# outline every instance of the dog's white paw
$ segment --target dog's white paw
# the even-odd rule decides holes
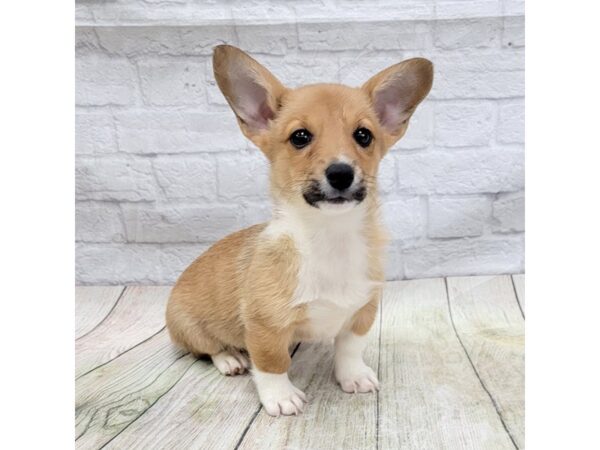
[[[374,392],[379,390],[379,382],[376,375],[373,370],[369,367],[360,359],[345,359],[337,362],[335,369],[335,376],[343,391],[349,393],[361,393]]]
[[[222,375],[231,375],[231,376],[245,373],[249,366],[249,361],[247,357],[239,351],[231,349],[222,352],[215,355],[211,356],[213,363]]]
[[[305,394],[291,383],[286,373],[282,374],[272,374],[255,370],[253,373],[260,400],[266,412],[271,416],[290,415],[297,415],[303,411],[304,404],[307,400]]]
[[[281,390],[277,392],[268,392],[261,401],[267,413],[272,416],[276,417],[280,415],[297,415],[303,412],[306,396],[302,391],[296,388],[290,383],[292,389]]]

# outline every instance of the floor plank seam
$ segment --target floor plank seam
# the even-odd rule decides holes
[[[525,318],[525,316],[524,311],[522,307],[514,280],[514,275],[510,275],[511,282],[515,296],[516,301],[520,311],[523,318],[524,320]]]
[[[510,375],[523,366],[518,352],[522,347],[519,331],[525,322],[524,275],[509,274],[511,287],[505,275],[490,277],[441,277],[406,285],[391,285],[389,298],[382,297],[379,302],[378,335],[371,338],[368,363],[391,390],[377,391],[369,401],[368,411],[349,413],[342,408],[339,412],[368,422],[368,426],[357,428],[348,420],[342,426],[348,427],[350,447],[383,450],[404,437],[418,448],[425,442],[453,442],[458,448],[468,439],[480,444],[494,442],[498,448],[524,449],[522,424],[523,400],[513,388],[521,386],[522,377],[512,379]],[[340,420],[336,417],[321,421],[319,414],[307,416],[308,425],[296,426],[269,420],[255,394],[252,373],[243,385],[244,414],[229,416],[228,425],[220,425],[219,416],[197,414],[203,404],[194,412],[172,413],[179,405],[181,393],[190,392],[187,379],[201,386],[212,383],[213,377],[204,379],[205,367],[187,353],[168,353],[168,361],[161,360],[160,367],[143,365],[149,354],[152,359],[163,358],[153,350],[168,338],[163,320],[137,320],[142,330],[132,334],[120,321],[130,303],[137,308],[137,301],[158,295],[143,286],[116,286],[81,291],[81,331],[93,327],[75,339],[76,349],[81,349],[79,369],[85,372],[74,377],[77,381],[76,426],[74,441],[79,448],[105,449],[133,445],[142,438],[150,446],[157,445],[152,436],[163,436],[163,410],[169,411],[169,417],[182,418],[189,432],[207,421],[207,430],[228,429],[225,447],[237,450],[264,444],[264,431],[277,433],[271,440],[283,448],[313,448],[323,443],[324,431],[340,433]],[[452,347],[453,361],[440,367],[454,376],[459,373],[465,382],[457,382],[457,395],[473,393],[466,403],[459,397],[447,403],[443,411],[457,413],[463,404],[470,408],[459,417],[461,425],[468,424],[457,436],[445,436],[446,424],[455,424],[456,416],[429,430],[417,427],[412,421],[400,424],[395,421],[419,399],[407,395],[408,405],[402,406],[397,403],[405,398],[404,393],[395,389],[395,380],[403,380],[404,372],[397,370],[395,364],[400,362],[395,338],[388,334],[397,324],[389,315],[407,313],[403,308],[422,308],[418,300],[425,300],[425,306],[438,308],[424,318],[438,322],[427,336],[439,338]],[[314,395],[323,388],[323,373],[303,366],[314,351],[320,355],[319,361],[331,360],[330,348],[306,345],[301,352],[299,343],[290,349],[290,358],[298,357],[292,375],[300,387],[322,406],[328,402]],[[218,433],[204,431],[192,435],[194,442],[221,442]],[[107,395],[98,396],[100,403],[87,403],[88,392],[98,391],[97,384],[111,386]],[[427,372],[425,383],[437,387],[441,374]],[[236,395],[226,385],[222,394],[226,401],[238,399]],[[412,339],[412,327],[420,326],[410,321],[400,324]],[[415,370],[410,369],[408,375],[418,374],[429,367],[419,361]],[[438,410],[427,404],[422,411],[424,419]],[[386,312],[386,349],[383,349],[383,316]],[[167,436],[168,442],[181,442],[180,437]],[[97,298],[103,302],[98,307],[88,302]],[[107,407],[116,411],[107,422]],[[113,327],[126,336],[125,341],[113,332]],[[493,364],[500,364],[499,371],[493,371]],[[503,319],[501,323],[493,319],[499,315]],[[459,344],[467,359],[461,357]],[[369,419],[374,411],[375,424]],[[441,324],[445,330],[437,335]],[[144,337],[161,326],[153,335]],[[188,403],[192,410],[197,403]],[[505,354],[514,347],[515,353]],[[136,370],[129,375],[130,366]],[[404,429],[402,436],[396,429]]]
[[[234,448],[234,450],[238,450],[240,446],[245,438],[251,426],[254,422],[259,413],[262,408],[262,405],[259,405],[249,422],[244,429],[240,438],[236,444]]]
[[[124,286],[120,293],[115,302],[105,316],[91,329],[82,335],[76,338],[75,341],[76,342],[81,339],[88,335],[98,328],[101,324],[105,322],[107,318],[111,315],[127,289],[127,286]]]
[[[153,384],[166,372],[175,364],[184,357],[190,354],[188,351],[176,359],[160,373],[159,373],[149,385]],[[75,440],[76,441],[88,432],[89,428],[93,422],[94,418],[98,412],[96,410],[93,414],[82,433],[77,436]],[[119,404],[127,397],[141,392],[144,388],[134,391],[125,393],[122,397],[114,400],[113,403]],[[146,412],[154,403],[147,408],[146,409],[138,418]],[[173,387],[172,386],[169,390]],[[190,368],[192,364],[191,363]]]
[[[194,362],[183,372],[176,382],[163,393],[137,417],[128,424],[121,430],[107,441],[104,445],[98,448],[100,450],[104,448],[120,435],[133,424],[136,422],[147,412],[163,397],[173,389],[185,375],[197,362]],[[172,363],[169,367],[173,365],[177,361],[182,358],[188,355],[190,353],[186,353]],[[165,371],[169,369],[167,368]]]
[[[124,355],[141,345],[153,338],[165,330],[166,326],[164,326],[155,333],[136,344],[130,348],[124,351],[118,355],[103,363],[98,365],[82,374],[76,377],[75,380],[76,381],[94,371],[104,366],[120,357]]]
[[[158,379],[180,360],[191,353],[187,352],[177,358],[166,367],[163,371],[158,374],[150,381],[146,385],[151,386],[158,381]],[[143,392],[147,387],[145,386],[133,391],[124,393],[121,397],[114,400],[114,403],[121,404],[126,398],[139,393]],[[194,361],[190,366],[194,364],[197,361]],[[144,412],[148,410],[151,407],[148,407]]]
[[[444,281],[445,285],[448,308],[450,319],[455,335],[463,350],[474,372],[482,387],[490,399],[500,421],[503,427],[516,450],[520,450],[515,440],[507,426],[496,402],[480,376],[456,328],[452,313],[448,284],[447,277],[444,277]]]

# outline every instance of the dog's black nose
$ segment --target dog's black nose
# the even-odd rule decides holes
[[[327,168],[325,172],[326,177],[330,185],[334,188],[341,191],[346,189],[351,186],[354,178],[354,169],[349,164],[343,163],[334,163]]]

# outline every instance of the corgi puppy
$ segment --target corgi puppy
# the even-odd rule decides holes
[[[270,185],[273,207],[272,220],[231,234],[215,244],[185,270],[172,290],[166,312],[167,326],[173,341],[194,355],[208,355],[222,375],[243,374],[250,366],[261,403],[269,415],[294,415],[301,412],[307,399],[303,392],[292,384],[287,373],[291,360],[289,350],[293,344],[302,341],[335,339],[335,378],[345,393],[372,393],[380,387],[376,374],[362,359],[367,334],[375,319],[384,279],[382,255],[386,241],[378,211],[377,175],[379,162],[393,144],[405,134],[411,115],[432,87],[433,67],[430,61],[420,58],[410,59],[392,66],[374,76],[358,89],[337,84],[313,84],[294,89],[285,87],[274,75],[247,54],[232,46],[221,45],[214,48],[213,67],[217,83],[234,113],[243,134],[259,148],[270,162]]]

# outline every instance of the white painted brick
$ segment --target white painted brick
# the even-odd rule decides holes
[[[386,248],[385,261],[385,276],[386,280],[398,280],[404,278],[404,267],[402,251],[401,247],[401,243],[397,242],[390,242]]]
[[[434,65],[434,80],[429,99],[494,98],[521,97],[524,91],[524,53],[518,49],[506,49],[501,51],[442,52],[438,51],[412,52],[389,52],[383,57],[377,52],[367,52],[360,55],[340,55],[339,60],[340,82],[353,86],[360,86],[378,72],[394,64],[413,57],[424,57],[431,60]]]
[[[129,56],[147,54],[174,55],[211,55],[214,46],[221,44],[236,44],[234,26],[173,27],[157,26],[135,26],[133,27],[97,27],[96,29],[101,46],[110,52]]]
[[[471,73],[488,72],[520,72],[525,70],[525,54],[523,49],[512,49],[508,48],[499,50],[483,49],[477,51],[473,50],[468,52],[443,51],[437,50],[430,53],[429,58],[434,62],[436,73],[448,73],[454,71],[462,71]]]
[[[189,199],[193,200],[200,199],[208,200],[216,198],[216,163],[205,156],[189,156],[167,157],[162,156],[154,160],[153,164],[158,184],[167,199],[172,200]]]
[[[524,90],[524,53],[516,49],[507,49],[499,52],[483,53],[472,52],[468,54],[434,54],[429,57],[434,63],[435,77],[430,97],[436,99],[477,98],[495,98],[522,97]]]
[[[511,150],[503,148],[497,148],[493,150],[456,150],[452,152],[435,151],[423,153],[397,154],[399,194],[461,194],[494,193],[505,190],[510,191],[522,190],[524,183],[524,159],[522,150]]]
[[[300,2],[290,2],[255,0],[249,1],[239,1],[231,5],[231,13],[234,23],[257,24],[259,25],[277,23],[294,23],[298,20],[298,15],[294,8],[294,3],[299,3],[303,6]]]
[[[490,102],[440,102],[435,105],[435,144],[439,146],[455,147],[468,146],[481,146],[488,145],[491,141],[494,129],[494,104]]]
[[[500,46],[503,23],[502,18],[496,17],[488,18],[465,20],[443,20],[435,22],[434,33],[434,43],[436,47],[450,50],[466,48],[496,47]]]
[[[82,22],[94,22],[94,15],[92,9],[92,5],[87,4],[83,4],[79,2],[75,2],[75,13],[76,21],[78,24]]]
[[[154,178],[150,161],[118,157],[110,158],[78,158],[76,162],[76,199],[81,200],[149,201],[156,199],[156,191]]]
[[[298,37],[295,23],[285,23],[285,24],[263,25],[250,25],[237,28],[238,41],[240,48],[257,53],[265,53],[277,55],[286,55],[290,50],[298,47]]]
[[[502,44],[506,47],[520,48],[525,46],[525,20],[523,16],[516,17],[504,17],[503,35]]]
[[[351,0],[327,1],[316,0],[287,2],[272,0],[221,2],[213,1],[207,2],[171,0],[151,0],[147,1],[104,1],[92,2],[93,6],[82,7],[78,4],[76,17],[78,25],[92,25],[113,26],[117,24],[126,25],[198,25],[203,26],[214,22],[234,24],[240,27],[250,24],[291,23],[321,20],[350,21],[369,20],[400,20],[431,19],[443,17],[439,12],[436,16],[434,8],[437,2],[430,0],[403,0],[400,5],[397,1],[387,0],[375,2]],[[467,7],[451,12],[455,18],[462,10],[468,18],[474,14],[485,16],[494,10],[477,6],[480,2],[475,2],[474,11]]]
[[[77,154],[100,154],[115,153],[118,151],[115,126],[112,116],[104,113],[86,113],[80,112],[76,114],[76,130],[75,148]]]
[[[207,96],[207,100],[209,105],[216,105],[220,106],[222,110],[229,109],[229,106],[225,98],[217,85],[215,80],[210,77],[213,77],[211,70],[206,86]]]
[[[492,72],[469,72],[458,69],[446,72],[438,71],[431,93],[431,98],[441,99],[464,98],[505,98],[521,96],[524,91],[524,71]]]
[[[152,244],[77,244],[76,249],[76,275],[78,283],[89,284],[159,284],[168,285],[173,284],[185,268],[195,259],[207,249],[208,245],[198,244],[192,244],[163,246]]]
[[[388,154],[382,160],[379,165],[378,178],[379,193],[384,194],[390,194],[394,192],[396,188],[396,175],[397,177],[396,161],[394,155]]]
[[[392,149],[419,149],[428,147],[433,142],[433,126],[434,106],[433,102],[426,100],[421,104],[420,104],[410,120],[408,128],[404,136]]]
[[[294,20],[307,22],[318,21],[339,21],[354,22],[363,21],[368,19],[382,21],[393,19],[399,21],[430,19],[435,18],[434,1],[430,0],[404,0],[400,3],[396,0],[379,0],[375,2],[360,0],[317,1],[294,2],[296,14]]]
[[[319,21],[352,22],[364,20],[377,21],[391,20],[398,21],[444,19],[462,19],[524,14],[524,0],[479,0],[475,1],[455,0],[404,0],[399,4],[397,0],[369,1],[347,0],[326,1],[318,0],[287,2],[275,1],[259,1],[195,2],[188,0],[146,0],[142,1],[95,1],[76,4],[76,25],[92,25],[113,26],[117,25],[160,26],[167,24],[175,26],[191,25],[204,26],[217,22],[243,27],[250,24],[299,23]]]
[[[454,198],[450,197],[433,197],[429,199],[429,208],[428,237],[433,238],[443,238],[477,236],[483,234],[485,226],[490,221],[491,209],[491,203],[489,199],[485,197]]]
[[[217,23],[235,24],[229,5],[223,5],[224,2],[188,2],[178,5],[183,2],[168,0],[160,4],[149,4],[145,1],[105,1],[101,0],[94,2],[90,17],[86,17],[82,10],[82,17],[77,16],[77,23],[81,25],[90,25],[113,26],[117,25],[128,26],[145,26],[149,25],[158,26],[168,25],[173,26],[205,26]],[[159,0],[152,0],[155,3]]]
[[[144,99],[147,103],[160,106],[175,105],[202,105],[206,103],[205,82],[206,78],[205,73],[206,65],[202,62],[160,59],[144,60],[138,64],[142,93]]]
[[[524,53],[519,49],[506,49],[502,50],[485,50],[465,52],[431,51],[389,51],[383,56],[378,52],[363,52],[351,55],[339,55],[340,82],[353,86],[360,86],[378,72],[394,64],[413,57],[425,57],[434,63],[434,81],[430,98],[452,99],[459,98],[503,98],[523,95]]]
[[[453,19],[460,19],[474,17],[493,17],[500,16],[502,12],[502,0],[485,0],[467,1],[455,0],[445,1],[436,1],[436,15],[438,18]]]
[[[499,122],[497,128],[497,141],[503,143],[524,143],[524,137],[525,110],[523,101],[519,101],[499,106]]]
[[[243,219],[240,228],[245,228],[257,224],[266,222],[270,220],[272,216],[272,211],[271,204],[267,202],[257,203],[259,202],[248,202],[241,205],[243,210]]]
[[[167,4],[180,4],[184,5],[184,4],[188,3],[188,0],[144,0],[146,3],[157,4],[159,3],[164,5]]]
[[[239,150],[247,147],[246,140],[239,129],[233,112],[216,113],[174,112],[153,112],[138,111],[118,114],[116,118],[119,147],[123,152],[145,154],[208,152],[216,152],[228,150]]]
[[[220,197],[226,199],[251,198],[267,198],[269,189],[268,176],[268,171],[269,165],[266,157],[257,150],[251,154],[243,154],[222,156],[218,158],[217,179],[218,177],[218,192]]]
[[[86,52],[97,50],[99,49],[99,44],[97,36],[94,28],[81,28],[77,27],[75,31],[75,40],[77,55],[80,56]]]
[[[340,55],[339,60],[339,79],[341,83],[355,87],[361,86],[374,75],[390,66],[407,59],[402,51],[396,51],[387,53],[383,56],[374,51],[365,51],[358,54],[346,55]]]
[[[525,0],[503,0],[503,14],[507,16],[524,16],[525,12]]]
[[[524,272],[524,244],[522,235],[515,236],[468,238],[432,241],[424,244],[417,244],[403,250],[405,269],[405,277],[410,278],[418,278],[444,276],[498,274]]]
[[[78,57],[76,61],[76,104],[81,105],[128,105],[135,102],[135,95],[136,75],[133,65],[125,59],[108,57],[97,54]]]
[[[207,205],[201,206],[179,205],[156,206],[138,205],[124,205],[123,209],[128,241],[142,243],[213,242],[240,228],[241,222],[241,208],[229,205]]]
[[[339,69],[337,56],[320,52],[307,52],[300,54],[293,52],[282,57],[276,56],[265,55],[258,58],[260,62],[269,70],[285,85],[293,88],[307,84],[311,84],[325,82],[339,82]]]
[[[268,219],[271,214],[264,158],[243,138],[233,115],[214,82],[210,55],[213,45],[223,42],[241,46],[289,86],[331,81],[359,86],[382,69],[413,56],[426,57],[435,63],[433,94],[416,110],[406,135],[382,162],[378,181],[384,204],[382,210],[392,234],[386,266],[386,278],[521,271],[523,261],[523,171],[523,117],[524,27],[521,0],[462,1],[437,0],[383,1],[376,4],[355,0],[280,2],[261,0],[193,4],[186,0],[117,1],[76,4],[79,19],[104,26],[76,28],[77,98],[81,105],[77,112],[77,282],[142,284],[174,282],[183,269],[210,244],[230,232]],[[503,5],[506,16],[495,12]]]
[[[78,203],[76,206],[76,241],[101,242],[124,242],[125,236],[120,210],[118,205],[109,203],[99,203],[95,204],[89,203]]]
[[[300,48],[304,50],[321,50],[325,51],[338,50],[393,50],[422,49],[427,48],[431,45],[432,35],[429,23],[425,22],[409,21],[405,22],[366,22],[298,23],[298,29]]]
[[[494,221],[493,228],[494,232],[502,233],[519,232],[524,231],[525,200],[523,191],[518,193],[502,194],[493,202],[493,217]]]
[[[384,222],[392,239],[394,240],[415,238],[423,235],[424,223],[423,209],[421,205],[421,201],[417,196],[410,198],[402,198],[395,200],[383,202],[381,209]]]

